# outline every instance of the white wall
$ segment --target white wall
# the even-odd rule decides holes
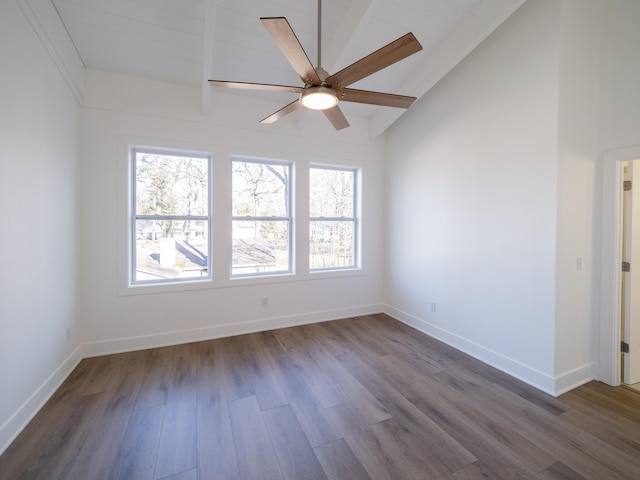
[[[561,393],[597,376],[597,362],[600,262],[597,247],[599,238],[597,200],[599,188],[599,107],[603,6],[603,0],[562,0],[561,20],[558,169],[556,292],[555,391]]]
[[[637,80],[640,76],[640,49],[637,48],[640,41],[640,30],[637,25],[640,20],[640,2],[633,0],[610,0],[606,2],[603,43],[601,120],[600,124],[601,150],[607,151],[640,145],[640,91]]]
[[[88,70],[82,112],[82,211],[83,233],[82,316],[87,355],[207,338],[381,311],[382,297],[382,206],[384,140],[371,141],[368,136],[368,122],[350,117],[351,128],[336,132],[322,114],[311,115],[307,125],[298,130],[296,114],[273,125],[258,125],[258,120],[279,108],[279,104],[258,98],[250,99],[214,91],[210,117],[200,114],[200,90]],[[229,188],[230,155],[245,155],[294,161],[300,177],[296,192],[299,198],[306,198],[305,174],[309,161],[361,167],[363,178],[363,271],[351,276],[311,276],[300,269],[292,281],[269,281],[229,280],[230,197]],[[125,285],[127,240],[126,189],[127,146],[131,144],[193,149],[212,152],[214,160],[214,207],[213,288],[157,294],[129,295]],[[303,208],[298,218],[300,246],[304,246],[308,234],[304,222],[304,204],[298,203]],[[269,307],[261,307],[261,299],[269,296]],[[307,255],[302,247],[298,259]]]
[[[0,2],[0,93],[0,208],[2,215],[0,242],[0,264],[3,268],[0,289],[0,453],[71,370],[79,359],[78,347],[80,343],[76,311],[76,298],[79,251],[77,181],[78,104],[69,85],[16,2]],[[71,333],[71,339],[67,340],[67,328]]]
[[[550,0],[538,0],[526,3],[388,131],[386,157],[386,255],[385,302],[388,313],[546,391],[555,392],[556,221],[557,217],[559,54],[560,3]],[[430,311],[430,302],[436,302],[436,312]]]

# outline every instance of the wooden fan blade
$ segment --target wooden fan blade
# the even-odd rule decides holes
[[[286,18],[282,17],[269,17],[260,19],[267,30],[271,35],[284,55],[305,84],[319,85],[321,81],[316,71],[292,29]]]
[[[325,79],[326,83],[335,88],[343,88],[407,57],[423,49],[416,38],[412,33],[408,33],[378,50]]]
[[[339,97],[340,101],[369,104],[376,105],[403,108],[408,108],[415,102],[416,97],[407,96],[377,92],[345,88]]]
[[[300,93],[303,91],[303,87],[288,86],[282,85],[264,84],[245,82],[236,82],[213,80],[209,80],[210,84],[217,87],[252,90],[283,92]]]
[[[332,123],[336,130],[340,130],[344,128],[349,127],[349,124],[341,109],[337,106],[323,111],[325,115],[330,121]]]
[[[264,124],[273,123],[283,117],[291,113],[296,110],[300,107],[300,103],[298,99],[296,100],[277,111],[276,112],[260,121],[259,123]]]

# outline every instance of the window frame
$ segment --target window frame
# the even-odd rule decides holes
[[[229,183],[231,196],[230,201],[230,214],[231,227],[230,232],[231,236],[230,240],[229,263],[229,279],[234,280],[252,278],[256,279],[261,278],[268,278],[294,275],[295,256],[294,231],[295,227],[294,218],[295,198],[294,191],[295,183],[294,179],[295,173],[295,162],[291,161],[232,155],[230,159],[230,174]],[[288,183],[288,197],[285,199],[288,216],[262,216],[234,215],[234,198],[233,179],[234,171],[233,166],[235,162],[242,163],[249,163],[282,166],[289,168]],[[287,270],[257,272],[241,273],[234,273],[233,230],[233,225],[235,221],[272,222],[288,222],[287,227],[287,241],[288,249]]]
[[[213,193],[212,189],[213,171],[213,156],[211,152],[207,152],[176,148],[167,148],[138,145],[130,145],[128,158],[130,177],[129,182],[129,236],[128,243],[129,247],[128,264],[128,287],[135,288],[161,286],[173,286],[187,284],[194,284],[211,283],[213,279],[212,257],[213,241]],[[208,215],[137,215],[137,157],[138,153],[207,159],[207,199],[206,203]],[[206,275],[196,276],[146,280],[136,280],[137,258],[136,223],[140,220],[154,220],[167,221],[184,220],[207,221],[207,256]]]
[[[309,166],[309,186],[308,190],[309,200],[309,204],[311,199],[311,174],[314,169],[321,170],[344,171],[353,173],[352,208],[352,217],[313,217],[309,210],[309,272],[313,274],[328,272],[355,270],[361,270],[359,251],[360,240],[359,195],[359,184],[360,168],[354,167],[311,163]],[[352,244],[352,265],[346,266],[316,267],[312,267],[310,259],[311,253],[311,227],[314,222],[323,222],[352,222],[353,227]]]

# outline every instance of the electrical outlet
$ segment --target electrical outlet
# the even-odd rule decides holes
[[[431,302],[430,305],[430,311],[435,312],[436,312],[436,302]]]
[[[71,340],[72,335],[72,331],[71,327],[67,327],[66,332],[66,340],[69,341]]]
[[[261,301],[261,305],[264,307],[267,307],[269,304],[269,298],[267,297],[262,297]]]

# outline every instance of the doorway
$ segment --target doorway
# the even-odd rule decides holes
[[[624,183],[622,209],[622,263],[630,268],[622,268],[621,301],[621,350],[621,382],[635,389],[640,390],[640,354],[638,347],[640,343],[640,327],[638,317],[640,310],[640,274],[637,260],[640,256],[640,222],[633,220],[640,213],[640,193],[638,189],[640,185],[640,159],[624,162],[623,167]],[[630,269],[633,262],[636,268]]]
[[[600,339],[599,380],[616,387],[622,383],[623,368],[620,354],[621,342],[625,337],[621,320],[625,310],[622,303],[623,293],[623,282],[622,263],[623,259],[624,191],[623,186],[625,165],[640,158],[640,146],[627,148],[604,153],[603,162],[602,215],[601,274]],[[640,307],[632,304],[625,307],[630,314],[635,310],[637,318]],[[640,301],[639,295],[630,295],[628,290],[625,294],[625,302],[636,298]],[[640,261],[636,261],[636,271],[640,274]],[[640,188],[636,187],[636,192],[640,192]],[[631,326],[635,323],[627,320]],[[635,372],[632,365],[630,371]],[[640,345],[635,345],[636,351]],[[634,330],[639,330],[640,326]],[[640,197],[637,193],[636,198]]]

